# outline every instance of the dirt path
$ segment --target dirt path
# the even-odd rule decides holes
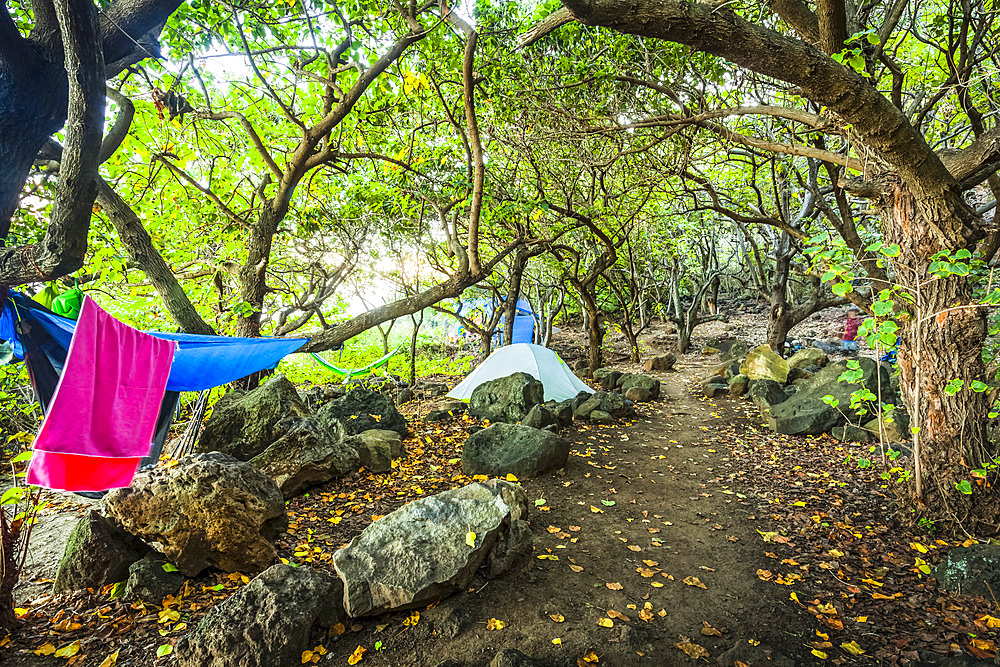
[[[530,518],[535,541],[534,559],[496,581],[475,581],[471,590],[423,611],[417,626],[405,627],[400,614],[357,626],[332,647],[336,662],[360,645],[366,647],[365,665],[486,665],[503,649],[516,649],[546,665],[572,665],[592,651],[604,665],[669,665],[695,662],[676,646],[683,635],[707,651],[711,662],[734,646],[746,664],[761,664],[766,649],[798,659],[808,625],[787,603],[787,593],[756,578],[757,568],[767,568],[760,538],[748,517],[756,511],[747,489],[729,488],[730,459],[724,446],[712,441],[726,435],[725,427],[739,418],[728,400],[717,405],[693,392],[705,364],[696,362],[676,373],[661,375],[664,397],[643,407],[643,415],[629,427],[580,427],[568,435],[577,444],[563,473],[522,482],[530,498],[546,501]],[[503,629],[486,629],[490,618],[504,622]],[[702,634],[706,624],[721,634]]]

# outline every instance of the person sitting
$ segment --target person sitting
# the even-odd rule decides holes
[[[852,308],[847,311],[847,317],[842,341],[841,342],[841,349],[845,351],[859,351],[859,345],[856,339],[859,328],[863,320],[860,316],[857,308]]]

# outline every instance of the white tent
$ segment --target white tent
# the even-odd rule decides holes
[[[470,399],[474,389],[482,383],[518,372],[526,372],[542,382],[544,387],[544,400],[555,400],[560,401],[575,397],[581,391],[593,393],[593,390],[580,380],[554,351],[542,346],[525,343],[518,343],[498,348],[477,367],[460,383],[448,393],[449,397],[466,401]]]

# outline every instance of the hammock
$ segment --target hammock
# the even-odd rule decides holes
[[[400,352],[399,348],[391,351],[379,359],[364,367],[356,369],[344,369],[333,365],[316,353],[310,353],[312,357],[324,367],[333,373],[342,377],[344,384],[353,378],[365,376],[371,374],[376,369],[386,364],[389,360]]]

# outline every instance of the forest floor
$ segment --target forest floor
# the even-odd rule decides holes
[[[608,426],[576,425],[565,434],[574,444],[567,466],[556,474],[521,481],[533,506],[529,514],[535,544],[532,556],[497,580],[475,579],[469,590],[425,608],[362,620],[317,638],[305,661],[341,665],[363,648],[362,665],[485,666],[503,649],[517,649],[546,665],[678,665],[723,659],[722,664],[963,664],[974,655],[988,659],[995,653],[1000,614],[998,602],[941,593],[924,569],[960,542],[906,527],[895,521],[895,504],[878,455],[830,439],[772,436],[746,399],[706,399],[700,391],[702,378],[718,357],[682,354],[676,372],[657,374],[663,383],[661,400],[641,405],[637,420]],[[212,606],[248,581],[245,576],[210,573],[188,582],[179,595],[158,608],[109,599],[107,590],[52,598],[44,593],[58,560],[58,536],[87,505],[73,503],[41,518],[39,547],[18,604],[26,626],[0,650],[0,663],[18,665],[170,665],[173,657],[155,658],[158,647],[175,643]],[[291,525],[278,546],[283,560],[331,569],[332,553],[375,520],[412,499],[470,482],[458,465],[469,420],[424,425],[419,419],[433,403],[404,405],[413,432],[405,457],[391,474],[351,476],[317,488],[290,502]],[[578,342],[568,331],[558,347],[567,360],[577,355]],[[72,655],[55,659],[45,645]],[[663,334],[648,336],[655,351]],[[627,363],[612,363],[622,370],[638,370]],[[874,464],[857,466],[863,456]]]

